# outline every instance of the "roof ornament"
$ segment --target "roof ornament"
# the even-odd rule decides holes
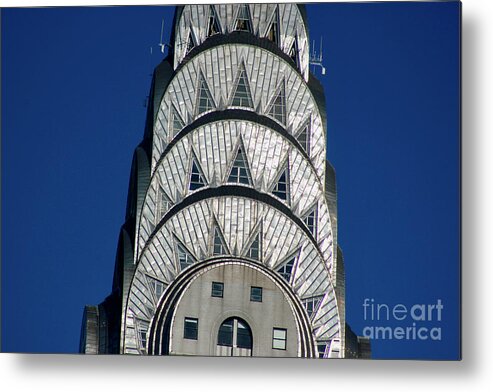
[[[316,52],[315,47],[315,40],[313,41],[312,50],[312,54],[311,52],[309,63],[315,67],[316,66],[320,66],[321,68],[322,75],[325,75],[326,70],[322,63],[323,59],[323,38],[321,35],[320,42],[320,52],[318,53]]]
[[[160,42],[158,45],[160,48],[161,53],[164,54],[165,52],[165,47],[171,48],[171,47],[168,43],[164,43],[164,39],[163,41],[164,35],[164,17],[162,20],[161,29]]]

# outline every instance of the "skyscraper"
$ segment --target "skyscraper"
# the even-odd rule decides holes
[[[101,305],[85,307],[80,352],[167,355],[204,355],[294,357],[344,357],[361,355],[357,338],[351,331],[346,338],[344,272],[342,255],[337,244],[337,206],[334,171],[326,159],[326,122],[324,93],[321,85],[310,72],[310,50],[305,7],[293,4],[230,4],[226,5],[189,5],[177,7],[168,55],[155,70],[149,100],[144,139],[135,150],[130,178],[126,217],[118,244],[112,292]]]

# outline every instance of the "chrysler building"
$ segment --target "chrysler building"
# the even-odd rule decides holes
[[[135,148],[130,178],[125,222],[121,228],[117,249],[112,292],[100,305],[85,307],[80,352],[118,354],[339,358],[364,356],[369,349],[368,341],[354,335],[345,323],[345,279],[342,255],[337,243],[337,203],[334,170],[326,159],[327,127],[323,87],[310,71],[310,47],[305,6],[292,4],[271,4],[184,5],[176,7],[168,55],[154,70],[143,141]]]

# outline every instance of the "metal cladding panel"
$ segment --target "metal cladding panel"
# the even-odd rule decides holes
[[[134,154],[134,158],[132,170],[135,170],[136,174],[136,179],[135,184],[131,184],[135,187],[129,191],[131,192],[135,192],[134,206],[132,206],[135,210],[135,221],[136,219],[135,227],[138,229],[140,222],[141,213],[144,201],[149,187],[150,177],[150,168],[147,155],[141,147],[137,147]],[[134,243],[134,252],[137,247],[135,242],[137,238],[136,231],[132,235]]]
[[[295,135],[309,120],[310,126],[310,158],[322,182],[325,169],[325,132],[318,106],[309,88],[301,76],[284,60],[265,49],[243,44],[229,44],[210,48],[200,53],[188,61],[177,73],[164,94],[155,123],[152,158],[152,172],[156,171],[156,165],[168,144],[176,136],[172,129],[170,115],[174,106],[187,125],[210,111],[198,114],[197,103],[197,91],[203,77],[210,92],[215,110],[222,110],[235,107],[230,105],[232,94],[240,67],[245,67],[254,106],[256,112],[268,115],[270,105],[283,83],[286,94],[286,124],[279,123],[290,133]]]
[[[341,326],[344,326],[346,323],[345,300],[345,273],[344,260],[343,256],[342,251],[338,245],[336,248],[337,262],[336,277],[335,288],[337,297],[339,309],[339,315]],[[346,328],[341,328],[341,345],[345,353],[346,340],[345,338]]]
[[[123,330],[124,332],[123,323],[123,316],[125,313],[126,304],[128,295],[135,269],[135,264],[133,263],[134,253],[132,247],[132,240],[125,229],[123,227],[121,230],[119,247],[122,247],[119,251],[119,256],[123,265],[123,277],[121,290],[122,294],[121,309],[120,317],[122,320],[120,327],[120,346],[118,351],[121,352],[121,348],[123,341]]]
[[[166,60],[159,64],[154,73],[154,84],[153,82],[154,89],[152,97],[153,120],[156,116],[158,109],[166,87],[171,79],[173,74],[173,70],[172,65]]]
[[[98,306],[85,306],[83,316],[83,321],[81,337],[80,348],[80,353],[91,354],[99,354],[99,311]]]
[[[278,10],[279,40],[277,44],[282,51],[289,55],[295,41],[297,41],[299,71],[308,82],[309,72],[309,53],[308,36],[304,20],[297,5],[293,4],[248,4],[251,17],[253,34],[258,37],[267,37],[276,9]],[[181,12],[175,33],[174,52],[174,67],[177,68],[186,56],[190,34],[192,34],[196,46],[204,43],[208,38],[208,27],[210,11],[210,5],[186,5]],[[235,23],[238,11],[238,5],[234,4],[214,5],[215,12],[220,26],[221,34],[229,34],[235,30]]]
[[[338,308],[335,293],[333,290],[326,294],[313,320],[314,333],[317,340],[330,340],[340,337],[340,321],[338,315]]]
[[[328,160],[326,161],[325,180],[325,197],[328,203],[331,220],[334,236],[334,242],[337,246],[337,195],[336,178],[336,174],[334,169]]]

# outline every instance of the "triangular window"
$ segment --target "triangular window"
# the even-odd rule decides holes
[[[237,82],[235,87],[231,106],[237,106],[244,107],[253,108],[253,102],[249,85],[246,72],[244,66],[241,66],[237,79]]]
[[[304,218],[303,220],[305,224],[315,238],[316,230],[316,208],[313,208]]]
[[[213,251],[213,255],[222,255],[230,253],[227,250],[226,244],[218,226],[217,227],[217,223],[214,227]]]
[[[278,93],[272,101],[268,109],[267,114],[275,119],[284,125],[286,122],[286,111],[285,92],[285,88],[283,82],[279,89]]]
[[[288,282],[290,282],[291,276],[293,271],[293,267],[297,256],[293,256],[279,268],[277,269],[277,273],[278,273]]]
[[[190,179],[189,190],[195,190],[203,187],[206,186],[205,176],[204,176],[202,171],[195,157],[193,157],[192,160],[192,165]]]
[[[253,32],[252,27],[249,8],[247,4],[241,4],[238,11],[237,18],[235,24],[235,30],[240,31]]]
[[[260,251],[261,253],[260,244],[260,232],[257,232],[255,236],[248,249],[246,256],[251,259],[258,260],[259,262],[260,258]]]
[[[251,185],[250,175],[247,164],[246,158],[241,146],[239,148],[228,178],[228,182],[238,183],[247,185]]]
[[[272,188],[272,193],[278,197],[283,200],[288,200],[289,194],[289,193],[288,171],[287,166],[281,173],[273,189]]]
[[[196,46],[195,39],[194,39],[192,31],[190,29],[190,31],[187,42],[187,47],[186,52],[187,54]]]
[[[310,152],[309,127],[310,126],[306,125],[296,138],[300,144],[307,154],[309,155]]]
[[[211,110],[215,108],[214,102],[212,96],[205,80],[202,74],[200,76],[196,103],[197,113],[198,114]]]
[[[183,129],[185,125],[174,105],[173,104],[171,111],[171,125],[172,131],[174,136]]]
[[[176,241],[176,249],[178,260],[181,270],[182,270],[193,264],[196,260],[195,259],[190,253],[180,242]]]
[[[209,19],[208,30],[208,36],[210,36],[221,33],[221,31],[217,15],[213,6],[211,4],[210,9]]]
[[[147,281],[156,302],[158,302],[165,289],[166,285],[162,282],[156,279],[146,275]]]
[[[276,7],[276,9],[274,13],[273,19],[267,33],[267,38],[276,44],[279,45],[279,22],[278,7]]]
[[[160,185],[158,192],[158,202],[157,200],[158,210],[156,223],[158,223],[164,216],[167,211],[168,211],[172,204],[171,200],[169,198],[161,186]]]
[[[296,36],[291,47],[288,53],[290,58],[291,58],[298,68],[299,68],[299,62],[298,51],[299,53],[298,45],[298,41]]]
[[[313,297],[305,299],[302,300],[303,304],[305,307],[307,311],[309,317],[312,318],[312,317],[317,311],[323,298],[323,296],[316,296],[318,297]]]

